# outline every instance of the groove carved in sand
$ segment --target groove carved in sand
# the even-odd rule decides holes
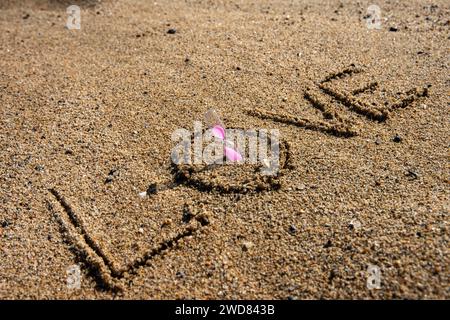
[[[301,118],[290,114],[267,111],[258,108],[247,111],[248,114],[257,117],[304,128],[308,130],[319,131],[334,136],[347,138],[357,135],[356,125],[346,121],[344,115],[333,104],[339,103],[345,106],[349,111],[360,115],[370,120],[381,122],[385,121],[389,118],[390,113],[398,109],[405,108],[419,98],[428,97],[428,87],[420,88],[414,88],[404,93],[403,98],[399,99],[389,106],[376,105],[370,104],[357,97],[362,93],[372,93],[380,86],[377,81],[369,82],[360,87],[349,92],[343,89],[339,89],[331,84],[340,79],[351,76],[358,73],[364,72],[364,69],[356,66],[353,64],[339,72],[331,73],[322,80],[307,88],[304,94],[305,99],[311,103],[311,105],[322,113],[324,120],[313,120],[306,118]]]
[[[47,201],[47,206],[49,210],[53,215],[60,226],[62,232],[65,239],[72,247],[79,258],[83,261],[98,284],[101,288],[117,292],[125,290],[120,280],[124,279],[126,274],[135,274],[139,268],[149,264],[154,257],[164,254],[168,250],[176,246],[183,238],[194,235],[198,231],[209,224],[209,220],[202,215],[196,215],[192,219],[194,223],[189,224],[185,229],[171,238],[159,243],[141,257],[136,259],[129,264],[120,268],[110,254],[105,252],[98,243],[98,242],[86,229],[82,220],[63,196],[54,188],[48,190],[53,196],[56,201],[63,210],[57,210],[54,201]]]
[[[260,166],[255,166],[247,170],[241,176],[237,175],[227,179],[220,177],[220,173],[217,173],[216,180],[211,177],[215,175],[214,169],[219,167],[223,168],[227,167],[226,171],[232,171],[231,167],[226,165],[209,165],[173,164],[171,168],[174,180],[170,185],[182,185],[194,188],[202,192],[215,192],[223,194],[228,194],[233,193],[242,194],[256,192],[271,191],[278,190],[282,187],[280,178],[284,175],[286,171],[292,169],[290,162],[291,153],[289,144],[282,140],[279,144],[280,157],[279,158],[279,169],[277,174],[272,176],[268,175],[264,175],[260,173]],[[268,137],[269,144],[270,146],[270,137]]]

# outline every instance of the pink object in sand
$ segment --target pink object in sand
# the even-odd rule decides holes
[[[242,160],[242,156],[238,151],[234,149],[233,143],[227,140],[225,134],[225,129],[220,118],[215,111],[216,110],[211,109],[206,112],[205,117],[206,122],[208,127],[212,128],[212,134],[217,138],[223,141],[224,145],[224,153],[228,160],[233,161],[238,161]],[[225,146],[227,144],[233,146],[231,147]]]
[[[212,132],[214,136],[222,140],[225,140],[225,129],[222,127],[218,125],[216,125],[212,128]]]
[[[225,145],[224,149],[226,157],[231,161],[241,161],[242,159],[242,157],[240,153],[234,149],[229,147],[226,147]]]

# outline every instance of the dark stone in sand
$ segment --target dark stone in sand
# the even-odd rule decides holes
[[[407,173],[405,174],[413,180],[417,179],[419,176],[419,174],[413,169],[408,169]]]
[[[4,220],[0,222],[1,227],[4,228],[8,227],[10,224],[11,223],[7,220]]]
[[[183,223],[187,223],[191,220],[193,216],[189,209],[190,208],[185,207],[183,210],[182,221]]]
[[[381,142],[380,138],[377,137],[375,141],[376,146],[377,145],[380,145],[381,143]]]
[[[400,136],[397,134],[396,134],[393,139],[393,142],[398,143],[400,143],[402,140],[401,136]]]
[[[153,184],[150,184],[146,191],[147,195],[154,194],[158,193],[157,192],[157,184],[155,183],[151,183]]]
[[[110,183],[112,182],[114,178],[118,175],[118,173],[117,169],[111,169],[109,173],[108,174],[107,178],[105,180],[105,184]]]
[[[200,215],[196,217],[197,221],[203,226],[209,225],[210,222],[207,216],[203,215]]]
[[[292,224],[289,228],[289,233],[291,234],[295,234],[297,232],[297,228],[293,225]]]

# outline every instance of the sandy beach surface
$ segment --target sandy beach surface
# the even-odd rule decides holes
[[[101,1],[1,0],[0,9],[0,299],[449,299],[449,77],[450,5],[448,1],[295,1],[105,0]],[[219,112],[227,128],[280,130],[282,167],[273,179],[262,178],[252,166],[226,165],[198,172],[171,164],[172,132],[182,127],[190,131],[211,107]],[[80,6],[80,29],[67,28],[68,5]],[[380,11],[380,19],[370,22],[368,8],[375,3]]]

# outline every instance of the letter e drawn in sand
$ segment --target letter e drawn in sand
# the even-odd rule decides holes
[[[312,120],[307,118],[303,118],[290,114],[267,111],[259,108],[247,111],[248,114],[261,118],[291,125],[309,130],[317,131],[334,136],[348,138],[359,134],[354,128],[355,124],[347,120],[342,110],[338,110],[334,105],[337,103],[345,107],[345,109],[366,119],[374,121],[383,122],[387,120],[392,112],[407,107],[419,98],[428,97],[428,89],[431,85],[421,88],[413,88],[403,93],[402,97],[387,106],[377,103],[370,104],[357,96],[363,93],[373,93],[379,86],[378,81],[372,81],[364,84],[360,87],[350,91],[337,88],[332,85],[342,79],[347,78],[359,73],[363,73],[364,69],[351,64],[350,66],[338,72],[332,73],[327,76],[322,80],[312,85],[308,86],[304,94],[305,99],[310,102],[311,106],[322,112],[324,120]]]
[[[177,245],[183,238],[191,236],[210,223],[208,219],[204,219],[202,215],[194,215],[190,222],[184,229],[160,242],[154,244],[154,246],[139,257],[124,265],[118,264],[112,255],[101,246],[95,236],[90,233],[81,215],[76,212],[66,198],[53,188],[48,190],[52,196],[47,201],[47,207],[58,223],[65,240],[70,244],[71,249],[87,269],[89,275],[94,278],[99,288],[105,290],[109,290],[116,293],[124,291],[124,282],[129,281],[129,275],[133,276],[137,273],[138,269],[150,264],[152,259],[163,254]]]

